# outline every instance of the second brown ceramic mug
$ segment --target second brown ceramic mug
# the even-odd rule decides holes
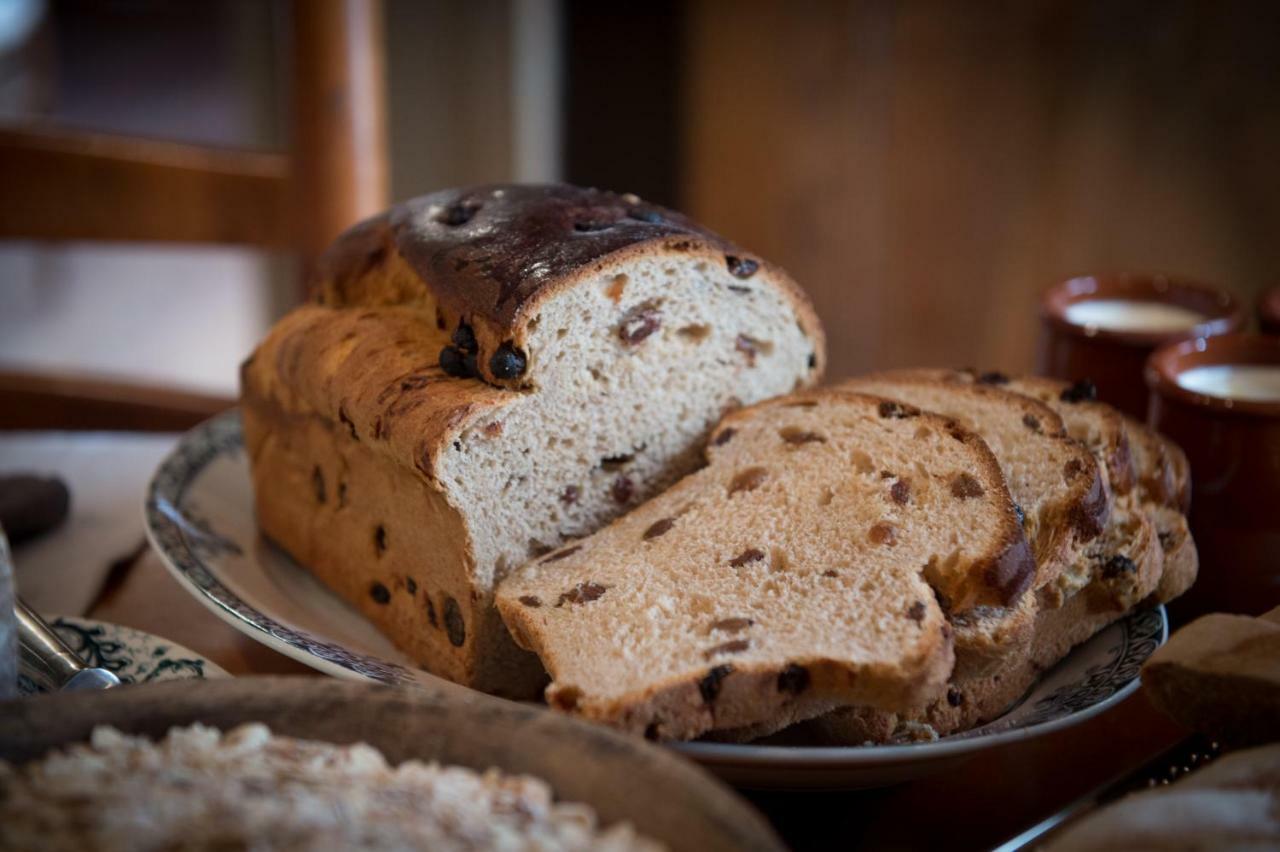
[[[1258,615],[1280,603],[1280,337],[1235,334],[1183,342],[1161,348],[1150,358],[1145,376],[1151,390],[1150,425],[1183,447],[1191,467],[1192,485],[1190,525],[1200,556],[1200,575],[1190,592],[1171,607],[1182,616],[1217,610]]]
[[[1228,333],[1242,329],[1247,315],[1239,301],[1228,291],[1183,279],[1163,275],[1119,273],[1075,277],[1058,283],[1044,293],[1041,305],[1041,330],[1037,360],[1038,373],[1070,381],[1089,379],[1096,385],[1099,398],[1142,420],[1146,420],[1147,390],[1142,374],[1147,357],[1159,346],[1185,339]]]

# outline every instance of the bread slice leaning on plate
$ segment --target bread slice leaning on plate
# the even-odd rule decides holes
[[[785,273],[673,212],[629,196],[565,186],[510,186],[447,190],[405,203],[345,233],[320,262],[317,301],[280,320],[242,369],[242,413],[259,523],[263,532],[366,615],[420,666],[463,684],[510,696],[536,696],[546,678],[537,659],[514,646],[493,607],[493,585],[516,566],[596,529],[696,468],[707,432],[726,411],[816,382],[825,360],[822,330],[805,296]]]
[[[521,568],[500,585],[497,605],[518,643],[538,654],[553,678],[546,695],[551,706],[657,739],[686,739],[711,731],[765,725],[773,729],[845,702],[891,711],[907,709],[942,693],[953,666],[952,631],[939,599],[956,611],[1015,603],[1032,579],[1034,564],[997,462],[981,439],[946,419],[872,396],[830,391],[800,394],[754,406],[726,417],[707,446],[708,465],[597,533]]]

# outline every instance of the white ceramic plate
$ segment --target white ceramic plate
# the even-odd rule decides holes
[[[160,637],[131,628],[79,617],[60,616],[48,620],[53,630],[85,663],[112,671],[125,685],[177,680],[228,678],[228,674],[218,666],[187,648]],[[18,681],[19,695],[32,695],[42,691],[29,677],[20,674]]]
[[[257,533],[251,487],[237,413],[228,412],[191,431],[162,463],[149,488],[145,507],[149,538],[179,582],[229,624],[278,651],[334,676],[392,683],[432,683],[438,679],[416,667],[358,613]],[[1166,640],[1167,623],[1163,607],[1132,614],[1076,649],[1001,718],[976,729],[931,742],[889,746],[821,747],[687,743],[673,747],[732,782],[745,786],[778,788],[882,786],[937,771],[986,748],[1039,735],[1076,724],[1108,708],[1137,688],[1140,665]]]

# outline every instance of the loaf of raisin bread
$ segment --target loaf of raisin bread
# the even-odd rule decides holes
[[[498,607],[519,644],[536,652],[553,678],[546,695],[551,706],[654,738],[688,738],[718,729],[775,728],[845,702],[891,712],[913,707],[939,694],[952,670],[951,630],[938,599],[955,612],[1015,604],[1034,574],[1034,563],[998,464],[980,438],[949,421],[898,402],[831,390],[800,394],[754,406],[726,417],[708,442],[708,465],[597,533],[518,569],[499,586]]]
[[[494,186],[441,192],[405,203],[343,235],[320,263],[317,303],[298,309],[280,321],[242,369],[242,416],[262,531],[355,605],[416,661],[435,673],[478,688],[515,696],[535,694],[546,678],[535,657],[516,648],[493,608],[493,588],[509,570],[607,522],[697,467],[706,433],[726,411],[812,384],[825,362],[822,330],[806,298],[784,272],[674,213],[630,196],[564,186]]]

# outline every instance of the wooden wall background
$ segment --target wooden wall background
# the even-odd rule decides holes
[[[1126,2],[782,2],[694,0],[685,10],[681,199],[689,213],[788,268],[812,294],[829,331],[832,377],[877,367],[935,363],[1029,368],[1034,355],[1037,295],[1050,282],[1076,272],[1106,269],[1155,270],[1193,275],[1249,294],[1280,282],[1280,3]]]

